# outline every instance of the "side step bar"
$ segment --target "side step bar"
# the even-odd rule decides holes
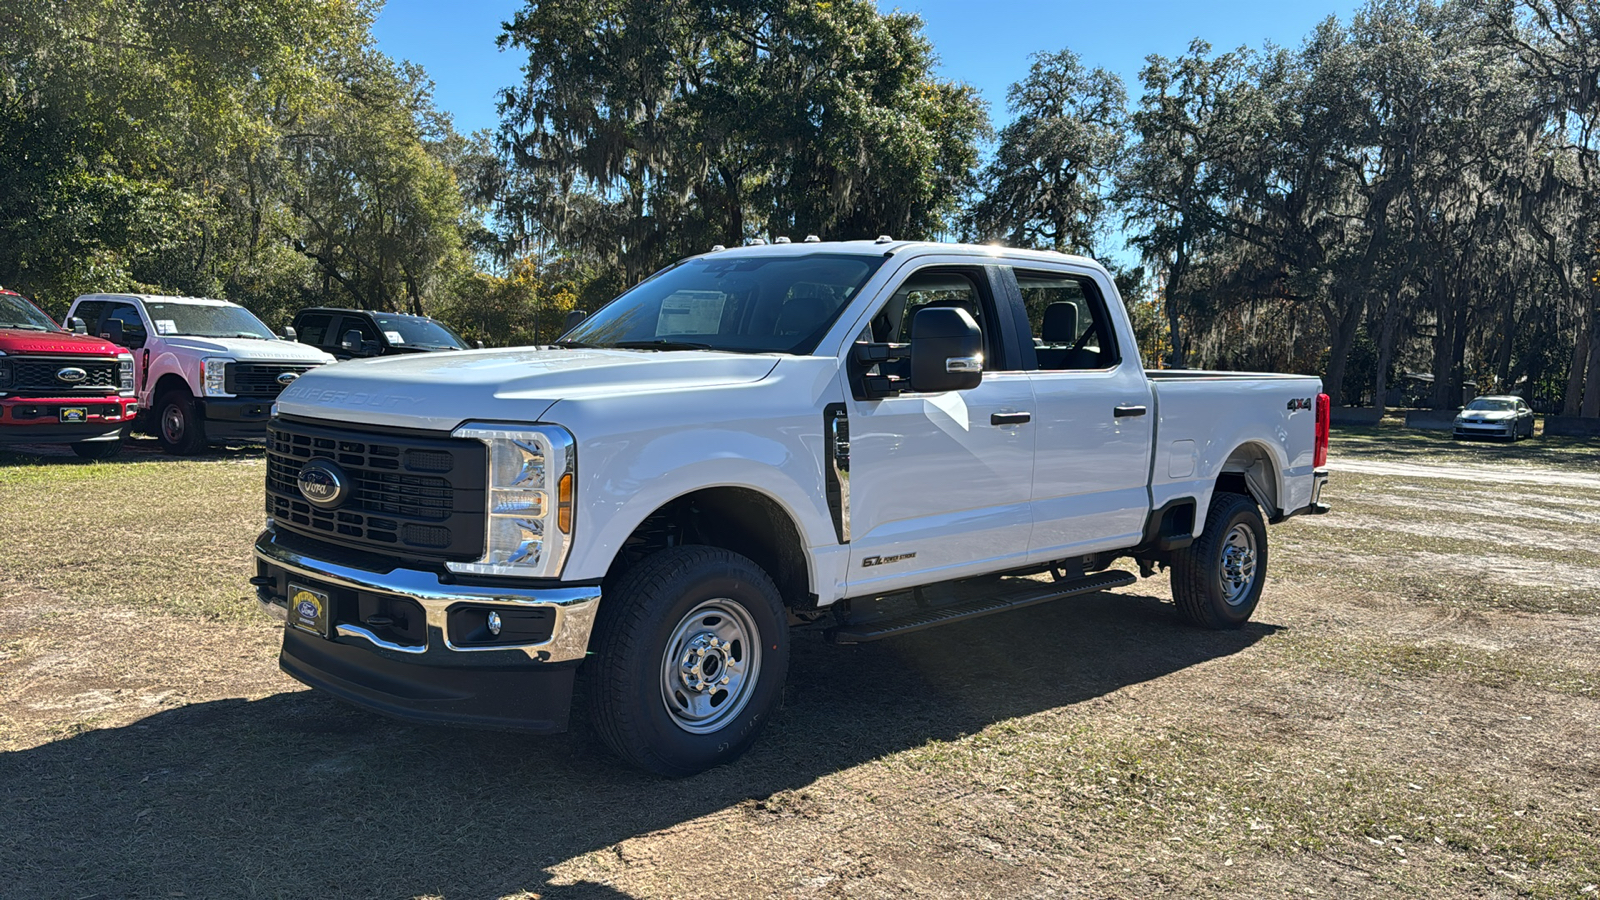
[[[863,643],[922,630],[947,623],[971,619],[1069,597],[1130,585],[1138,580],[1132,573],[1118,570],[1108,570],[1072,580],[1027,587],[990,597],[985,597],[941,607],[920,609],[902,616],[856,624],[843,624],[824,630],[825,637],[830,643],[847,644]]]

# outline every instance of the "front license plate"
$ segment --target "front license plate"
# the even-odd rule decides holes
[[[287,620],[290,626],[325,637],[329,636],[330,611],[328,594],[300,585],[290,583],[288,587],[289,605]]]
[[[87,407],[61,407],[59,410],[59,421],[63,423],[82,423],[87,421]]]

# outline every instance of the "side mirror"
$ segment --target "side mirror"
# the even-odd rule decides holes
[[[87,335],[87,326],[83,319],[76,317],[71,317],[68,321],[68,327],[73,333]]]
[[[297,332],[293,326],[285,326],[282,331],[282,336],[285,341],[297,341]]]
[[[588,316],[587,311],[575,309],[568,313],[564,321],[562,328],[562,333],[569,331],[584,321]]]
[[[982,335],[975,321],[965,310],[948,307],[934,307],[919,310],[913,318],[910,357],[910,385],[912,390],[921,393],[934,393],[975,388],[981,383],[983,367],[983,344]]]
[[[340,343],[341,349],[353,355],[364,355],[363,344],[360,331],[355,329],[350,329],[343,336]]]
[[[101,333],[100,337],[114,344],[121,345],[125,345],[126,341],[124,330],[124,324],[121,320],[113,319],[105,323],[105,330]]]
[[[476,340],[473,342],[476,349],[484,349],[485,345],[482,340]]]

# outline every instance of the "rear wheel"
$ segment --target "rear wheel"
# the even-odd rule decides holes
[[[122,448],[120,440],[113,440],[74,443],[70,446],[74,453],[81,458],[95,460],[102,460],[114,457],[120,453]]]
[[[187,392],[177,389],[172,389],[161,395],[155,405],[155,431],[163,449],[172,455],[193,455],[203,449],[206,443],[204,429],[195,401]]]
[[[1238,628],[1248,621],[1260,599],[1268,560],[1266,527],[1260,512],[1252,498],[1240,494],[1220,492],[1213,495],[1203,531],[1189,547],[1175,553],[1172,562],[1171,586],[1176,607],[1185,620],[1193,624],[1212,629]]]
[[[596,732],[618,756],[645,770],[671,777],[690,775],[737,758],[754,742],[780,697],[790,654],[787,619],[777,590],[767,573],[747,558],[715,547],[678,547],[658,552],[624,575],[602,600],[597,649],[589,692]]]

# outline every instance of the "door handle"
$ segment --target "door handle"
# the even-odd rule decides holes
[[[1147,407],[1143,405],[1120,405],[1114,408],[1114,416],[1118,418],[1142,416],[1147,413]]]
[[[992,413],[990,419],[991,425],[1002,426],[1026,424],[1031,421],[1031,412],[1018,412]]]

